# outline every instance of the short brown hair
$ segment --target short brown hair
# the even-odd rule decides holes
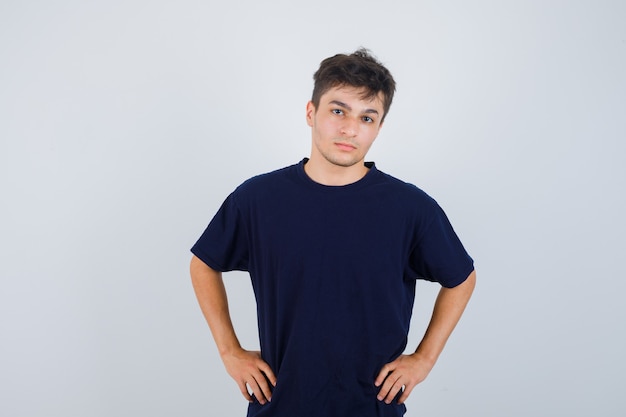
[[[385,67],[365,48],[361,48],[349,55],[338,54],[323,60],[314,75],[314,87],[311,101],[316,108],[318,108],[321,96],[333,87],[348,86],[366,89],[363,98],[370,99],[375,97],[381,92],[383,96],[383,105],[384,113],[381,119],[383,121],[390,108],[395,90],[395,82],[389,70]]]

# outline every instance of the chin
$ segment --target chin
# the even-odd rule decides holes
[[[347,160],[339,158],[327,158],[327,159],[331,164],[342,167],[348,168],[353,166],[359,163],[361,161],[359,160],[355,160],[351,159]]]

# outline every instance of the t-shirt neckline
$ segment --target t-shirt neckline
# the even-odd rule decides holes
[[[325,192],[338,192],[359,189],[372,183],[378,172],[375,163],[368,161],[363,164],[368,168],[368,172],[360,179],[352,183],[344,185],[327,185],[316,182],[307,175],[304,169],[304,165],[308,162],[309,158],[304,157],[297,165],[297,170],[298,176],[303,183],[309,187]]]

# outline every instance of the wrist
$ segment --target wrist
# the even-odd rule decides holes
[[[418,348],[413,354],[410,355],[412,356],[417,360],[430,366],[430,368],[434,367],[438,357],[438,355],[431,353],[426,352],[422,350],[421,351],[419,347]]]
[[[239,343],[237,342],[238,343],[234,343],[222,346],[219,346],[218,349],[219,354],[222,359],[226,357],[231,356],[243,350]]]

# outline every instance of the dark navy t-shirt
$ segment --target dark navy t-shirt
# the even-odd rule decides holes
[[[259,333],[262,355],[278,377],[271,403],[264,405],[254,402],[249,406],[248,417],[380,417],[403,416],[406,407],[395,402],[389,405],[375,399],[378,392],[373,382],[382,366],[399,356],[405,349],[414,299],[416,278],[434,281],[445,287],[453,287],[463,282],[473,269],[473,261],[463,247],[444,213],[434,200],[418,188],[387,175],[370,163],[368,173],[358,182],[343,186],[325,186],[312,181],[304,171],[305,159],[298,164],[252,178],[241,185],[227,198],[191,251],[211,268],[220,271],[249,271],[257,303]]]

